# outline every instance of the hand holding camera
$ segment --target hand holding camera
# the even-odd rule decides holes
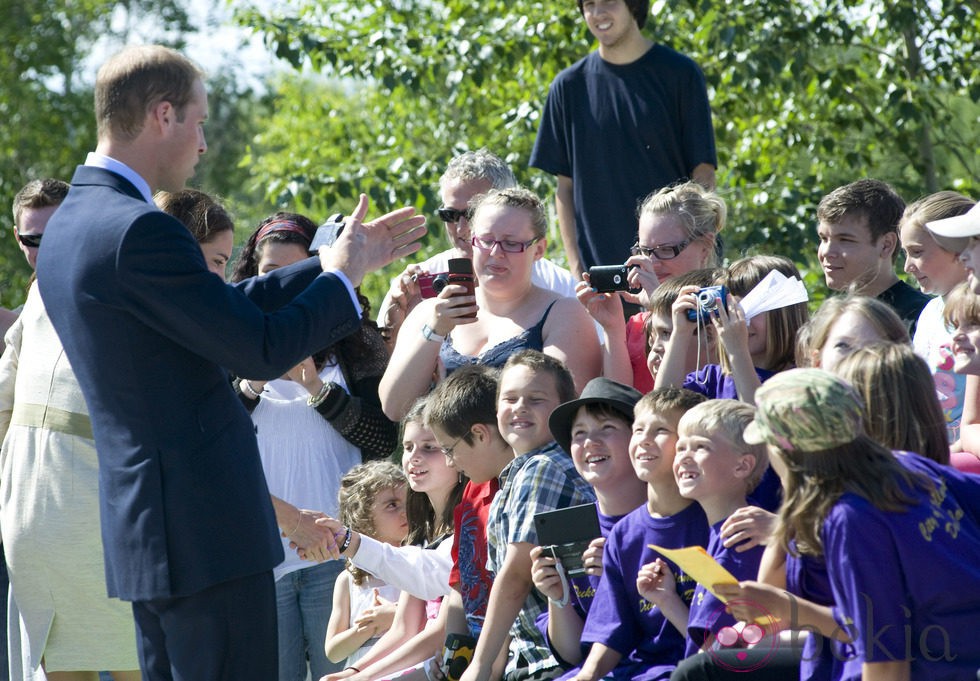
[[[423,297],[436,299],[428,326],[437,336],[446,336],[456,325],[475,322],[478,309],[475,298],[476,281],[472,271],[472,260],[463,258],[449,259],[449,271],[430,275],[418,275],[417,279]]]

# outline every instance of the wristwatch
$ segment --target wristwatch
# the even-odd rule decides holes
[[[427,323],[422,326],[422,336],[426,341],[441,342],[445,341],[445,336],[437,334]]]

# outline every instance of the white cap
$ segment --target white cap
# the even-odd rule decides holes
[[[942,237],[954,237],[958,238],[980,236],[980,203],[976,203],[967,213],[958,216],[927,222],[926,226],[929,231]]]

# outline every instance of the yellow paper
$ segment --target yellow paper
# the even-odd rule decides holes
[[[649,548],[653,549],[678,565],[681,569],[723,602],[727,602],[713,588],[715,584],[737,584],[738,580],[722,566],[700,546],[694,546],[676,549],[669,549],[650,544]]]

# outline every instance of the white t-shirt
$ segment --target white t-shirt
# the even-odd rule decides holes
[[[943,321],[944,302],[941,297],[935,297],[926,304],[919,316],[913,340],[913,350],[926,361],[933,375],[939,400],[943,411],[951,444],[959,438],[959,427],[962,414],[966,383],[966,375],[953,373],[952,338]]]

